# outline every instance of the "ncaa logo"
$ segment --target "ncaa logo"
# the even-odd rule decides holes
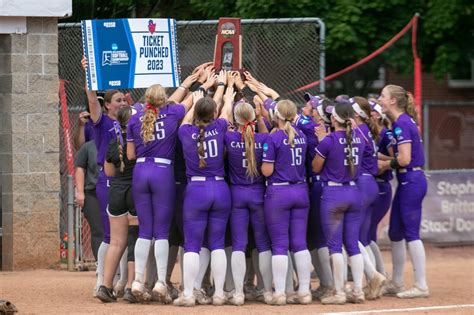
[[[394,129],[394,133],[396,137],[397,136],[401,135],[402,131],[403,130],[399,127],[397,127]]]
[[[263,151],[265,151],[265,153],[268,149],[268,145],[269,144],[265,143],[263,145]]]
[[[234,36],[235,32],[235,26],[233,23],[227,22],[228,23],[224,23],[221,28],[221,35],[225,38],[229,38]]]

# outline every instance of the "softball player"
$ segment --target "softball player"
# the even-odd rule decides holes
[[[267,177],[267,188],[264,207],[265,220],[272,244],[272,268],[275,287],[275,291],[271,303],[277,305],[284,305],[287,301],[285,290],[286,279],[288,267],[288,250],[293,251],[299,283],[297,299],[300,304],[310,304],[312,300],[310,289],[311,258],[306,244],[306,234],[309,206],[308,188],[305,182],[305,161],[307,146],[306,136],[299,130],[291,126],[297,114],[296,104],[288,100],[278,101],[275,107],[274,118],[278,127],[274,129],[264,147],[262,170],[262,174]]]
[[[119,110],[118,115],[118,120],[114,122],[116,138],[109,143],[104,166],[105,174],[112,177],[110,184],[107,210],[111,231],[111,241],[105,257],[104,274],[104,279],[103,284],[98,288],[97,297],[104,303],[116,301],[117,295],[123,296],[123,290],[127,281],[127,268],[123,267],[121,271],[121,280],[124,284],[120,292],[113,292],[112,287],[113,279],[120,261],[122,257],[127,257],[126,251],[129,224],[128,215],[131,213],[135,214],[133,200],[131,192],[132,176],[135,161],[130,161],[124,157],[125,144],[124,139],[126,127],[128,121],[131,115],[131,107],[124,107]]]
[[[111,178],[105,175],[103,167],[108,145],[116,136],[113,122],[116,121],[118,110],[123,107],[128,106],[123,93],[117,90],[108,90],[104,96],[104,106],[106,110],[105,114],[103,113],[95,91],[91,91],[86,88],[86,92],[90,111],[90,116],[93,123],[94,137],[97,150],[97,163],[100,168],[96,186],[96,194],[99,202],[104,235],[104,239],[99,248],[98,255],[97,278],[96,287],[94,291],[94,296],[98,288],[102,285],[104,274],[104,261],[106,252],[110,242],[110,226],[107,211],[109,182]],[[87,66],[87,60],[84,56],[82,60],[82,65],[85,70]]]
[[[387,293],[396,293],[398,298],[417,298],[429,296],[429,290],[426,281],[426,260],[424,247],[419,234],[421,220],[422,202],[427,190],[427,182],[423,170],[425,160],[422,141],[417,124],[417,115],[414,105],[413,96],[400,86],[388,85],[382,91],[379,100],[385,113],[392,122],[394,141],[394,149],[395,157],[389,161],[381,162],[382,168],[396,170],[398,185],[393,201],[390,219],[389,236],[392,242],[392,252],[393,272],[392,281],[387,289]],[[404,287],[403,274],[406,257],[406,247],[405,242],[407,242],[414,271],[415,279],[414,287],[405,291]]]
[[[388,170],[376,176],[376,181],[379,188],[379,194],[372,206],[372,216],[368,236],[370,244],[376,263],[376,270],[381,274],[386,275],[383,259],[377,244],[377,229],[378,225],[390,208],[392,197],[392,190],[390,182],[393,178],[392,170]],[[389,122],[385,115],[382,111],[382,107],[377,103],[373,101],[369,101],[372,110],[371,113],[371,121],[378,131],[379,136],[378,149],[378,154],[388,157],[393,156],[392,141],[393,137],[392,132],[389,128]]]
[[[318,127],[326,128],[330,122],[323,108],[326,104],[327,109],[328,101],[316,96],[306,93],[304,97],[307,102],[296,122],[296,126],[307,136],[308,146],[306,161],[306,166],[310,190],[310,206],[307,235],[308,245],[311,255],[314,268],[320,281],[320,285],[316,290],[312,292],[313,297],[320,298],[328,292],[332,291],[332,272],[330,266],[329,254],[327,246],[327,241],[322,230],[320,216],[320,204],[322,189],[322,183],[320,180],[320,174],[313,172],[312,167],[312,162],[316,154],[315,150],[319,142],[315,132]]]
[[[384,275],[377,272],[375,268],[375,259],[369,244],[368,233],[372,216],[371,210],[378,196],[379,190],[374,176],[378,174],[377,153],[378,149],[376,143],[378,136],[373,127],[368,125],[371,109],[367,99],[360,97],[356,97],[348,99],[354,112],[354,119],[357,125],[356,132],[359,132],[366,145],[365,145],[359,171],[359,176],[356,182],[362,198],[361,217],[361,223],[359,235],[359,247],[364,260],[364,271],[366,275],[369,286],[369,291],[366,297],[368,299],[375,299],[380,296],[382,287],[386,280]]]
[[[347,302],[362,303],[365,299],[362,289],[363,259],[358,246],[358,238],[360,225],[361,209],[360,193],[355,182],[359,175],[359,170],[364,149],[365,142],[361,134],[352,130],[351,119],[353,114],[352,107],[337,102],[332,111],[331,121],[335,131],[327,135],[323,129],[318,129],[318,137],[320,142],[316,150],[317,154],[313,161],[313,171],[320,174],[323,185],[321,201],[321,221],[331,256],[335,293],[321,298],[322,304],[343,304]],[[346,296],[344,289],[344,262],[342,254],[342,245],[343,243],[350,258],[351,268],[354,281],[354,289]]]
[[[184,290],[181,296],[173,302],[176,306],[195,306],[195,298],[193,294],[194,283],[199,269],[199,254],[207,227],[207,244],[211,252],[211,267],[215,286],[215,290],[212,301],[214,305],[221,305],[225,303],[225,298],[223,290],[227,263],[224,247],[226,226],[231,212],[230,190],[224,178],[224,151],[225,147],[224,139],[231,113],[232,104],[235,94],[232,87],[228,87],[224,96],[224,104],[219,118],[215,119],[217,112],[216,102],[208,97],[202,98],[202,91],[193,92],[194,106],[184,119],[178,133],[182,144],[185,158],[188,181],[183,208],[183,217],[185,242],[184,267]]]
[[[136,160],[136,165],[134,170],[132,190],[139,221],[139,236],[135,246],[135,280],[132,284],[132,293],[140,300],[145,292],[144,279],[145,267],[154,237],[154,252],[158,279],[152,291],[155,298],[164,302],[169,302],[168,290],[166,283],[166,277],[169,248],[168,237],[174,208],[175,188],[174,170],[172,165],[175,153],[174,149],[176,144],[178,126],[191,104],[170,104],[182,96],[182,92],[189,87],[190,83],[185,80],[181,88],[167,100],[165,89],[159,84],[150,86],[145,93],[146,108],[132,117],[127,128],[127,158]],[[197,79],[197,74],[192,78]]]
[[[246,260],[245,253],[248,242],[248,233],[244,232],[248,230],[249,220],[252,225],[256,247],[259,253],[259,266],[263,277],[265,290],[264,297],[269,303],[272,293],[271,256],[270,243],[263,217],[263,206],[265,189],[263,176],[261,174],[260,169],[262,162],[263,146],[268,137],[267,133],[255,133],[255,120],[259,123],[259,131],[267,131],[261,116],[257,117],[252,106],[247,103],[241,102],[233,108],[237,131],[226,131],[225,141],[228,156],[229,174],[231,184],[232,208],[230,224],[232,239],[232,248],[231,267],[235,291],[230,301],[233,305],[243,305],[245,298],[243,289],[246,270]]]

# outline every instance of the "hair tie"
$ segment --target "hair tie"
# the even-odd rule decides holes
[[[244,139],[244,134],[246,131],[247,127],[251,127],[251,132],[253,137],[254,135],[254,129],[253,127],[255,126],[255,122],[253,121],[249,121],[251,122],[246,122],[243,126],[241,140],[242,142]]]
[[[146,103],[146,110],[152,110],[155,114],[156,115],[157,115],[157,111],[156,107],[148,103]]]

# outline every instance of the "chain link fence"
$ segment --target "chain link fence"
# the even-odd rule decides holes
[[[296,19],[242,20],[242,62],[244,69],[249,70],[253,76],[278,92],[283,96],[293,100],[298,104],[303,104],[303,92],[291,94],[289,92],[324,77],[324,25],[319,18],[301,18]],[[85,84],[85,75],[80,63],[83,53],[80,23],[68,24],[59,24],[59,78],[65,81],[68,109],[71,125],[71,135],[75,135],[78,127],[78,116],[81,111],[86,110],[87,102],[84,90]],[[177,21],[177,30],[181,76],[181,80],[188,76],[197,65],[213,60],[217,23],[217,21]],[[67,164],[65,158],[66,154],[61,154],[61,216],[60,220],[61,236],[67,229]],[[84,260],[93,260],[90,244],[90,230],[84,219],[82,238]],[[134,100],[138,100],[144,93],[144,89],[134,89],[126,92],[130,92]],[[313,88],[308,91],[314,94],[324,92],[324,84]],[[61,147],[64,152],[64,134],[61,132]]]

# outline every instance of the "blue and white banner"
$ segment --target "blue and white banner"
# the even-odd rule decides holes
[[[174,19],[112,19],[108,20],[86,20],[81,22],[84,54],[88,60],[87,83],[89,90],[100,90],[130,88],[145,88],[157,83],[167,87],[178,87],[180,82],[178,51],[176,36],[176,24]]]

